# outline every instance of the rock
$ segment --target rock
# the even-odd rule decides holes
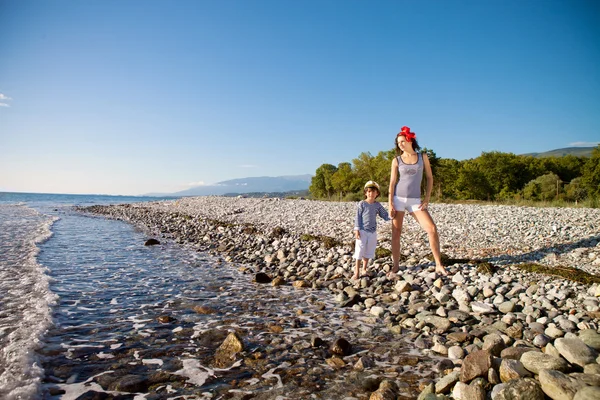
[[[539,379],[542,389],[546,395],[552,399],[557,400],[565,399],[566,400],[571,400],[577,392],[580,389],[586,385],[558,371],[552,370],[541,370],[539,374]]]
[[[448,358],[457,360],[459,359],[463,359],[465,355],[465,353],[461,346],[452,346],[448,348]]]
[[[434,325],[436,333],[443,333],[447,331],[453,324],[446,318],[434,315],[422,315],[420,314],[416,316],[417,320],[425,322],[429,325]]]
[[[256,274],[254,280],[256,283],[260,283],[264,284],[273,282],[272,281],[272,278],[268,275],[265,273],[260,272]]]
[[[367,356],[361,356],[354,366],[354,369],[357,370],[361,371],[367,369],[372,368],[375,364],[371,358]]]
[[[375,315],[373,316],[379,317],[383,316],[385,314],[385,310],[383,307],[379,306],[372,306],[370,310],[370,314]]]
[[[484,337],[484,342],[481,350],[487,350],[494,356],[498,357],[502,351],[506,346],[501,336],[497,334],[489,334]]]
[[[545,396],[538,382],[531,378],[525,378],[521,379],[513,380],[503,384],[496,393],[496,397],[491,397],[495,400],[544,400]]]
[[[595,361],[598,356],[598,352],[586,345],[583,341],[578,338],[569,339],[561,338],[555,340],[554,345],[561,355],[570,363],[583,367],[587,364],[595,363]]]
[[[235,332],[230,332],[224,341],[217,350],[214,357],[214,365],[219,368],[227,368],[231,366],[235,361],[236,355],[244,350],[244,346],[242,341],[239,337]]]
[[[176,320],[176,319],[170,316],[166,315],[162,315],[158,317],[157,318],[158,322],[165,324],[168,323],[175,322]]]
[[[600,399],[600,387],[594,386],[587,386],[578,390],[574,397],[573,396],[573,400],[596,400]]]
[[[469,333],[465,332],[453,332],[447,335],[447,339],[455,342],[460,343],[466,342],[471,340],[471,336]]]
[[[293,287],[298,288],[308,288],[312,286],[307,282],[308,281],[303,280],[297,280],[292,283]]]
[[[533,340],[533,344],[536,346],[541,348],[546,346],[551,340],[549,337],[544,334],[537,334]]]
[[[278,334],[283,332],[284,328],[280,325],[272,324],[267,327],[270,332]]]
[[[531,374],[523,365],[520,361],[509,359],[502,359],[499,371],[500,380],[505,383],[514,379],[519,379],[532,376]]]
[[[344,360],[339,357],[335,356],[332,357],[325,360],[327,364],[328,365],[335,369],[339,369],[345,367],[346,363],[345,364]]]
[[[147,391],[148,387],[148,380],[145,376],[135,375],[126,375],[115,380],[110,386],[109,389],[113,391],[117,391],[133,393],[138,392],[143,392]]]
[[[524,353],[532,351],[539,352],[541,351],[537,348],[520,346],[518,347],[508,347],[501,351],[500,356],[502,359],[507,358],[516,360],[520,360],[521,357]]]
[[[477,377],[486,377],[489,369],[492,365],[492,356],[489,351],[479,350],[467,355],[463,361],[463,364],[460,370],[460,382],[467,383],[469,382]]]
[[[214,309],[210,307],[202,306],[194,306],[193,309],[196,313],[205,315],[212,314],[216,313],[217,311]]]
[[[595,364],[589,364],[585,366],[583,372],[586,374],[594,374],[600,376],[600,364],[593,363]]]
[[[148,239],[144,244],[146,246],[160,245],[160,242],[158,240],[151,238],[152,239]]]
[[[562,372],[567,371],[569,367],[567,362],[562,359],[553,357],[549,355],[543,353],[533,352],[527,352],[522,355],[520,360],[524,367],[535,374],[539,374],[540,371],[546,369],[553,370],[557,370]]]
[[[341,302],[340,303],[340,307],[351,307],[357,304],[359,304],[363,302],[363,300],[361,296],[357,294],[354,294],[353,296]]]
[[[394,288],[399,293],[409,292],[412,290],[412,286],[408,282],[404,281],[398,281]]]
[[[510,313],[513,312],[513,311],[515,307],[515,303],[511,301],[507,301],[498,305],[498,310],[504,314]]]
[[[75,400],[98,400],[113,399],[113,396],[105,392],[100,392],[92,390],[89,390],[78,396]],[[63,390],[61,394],[67,393]]]
[[[332,353],[339,355],[344,356],[350,355],[352,352],[352,346],[346,339],[342,338],[337,338],[339,339],[336,339],[331,348]]]
[[[485,390],[479,386],[468,385],[462,382],[458,382],[454,387],[452,393],[453,399],[460,400],[485,400]]]
[[[488,314],[496,312],[493,306],[493,305],[485,303],[479,302],[472,302],[471,304],[471,308],[474,313],[481,314]]]
[[[369,400],[396,400],[396,394],[393,390],[389,389],[378,389],[378,390],[374,392],[370,395]]]
[[[600,334],[592,329],[585,329],[579,332],[579,337],[585,344],[591,348],[597,350],[595,351],[600,351]],[[600,285],[599,288],[600,290]]]
[[[285,279],[279,276],[277,276],[271,281],[271,285],[274,287],[285,285],[286,282]]]
[[[435,393],[449,393],[453,386],[459,381],[460,375],[460,371],[454,371],[442,377],[435,385]]]

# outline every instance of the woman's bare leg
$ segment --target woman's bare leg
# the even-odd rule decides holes
[[[430,246],[436,265],[435,271],[443,276],[448,274],[441,260],[441,255],[439,237],[436,225],[427,210],[422,210],[411,213],[420,225],[426,232],[428,236]]]
[[[400,241],[401,235],[404,216],[404,212],[397,212],[392,222],[392,258],[393,264],[392,273],[397,273],[399,270],[400,248]]]

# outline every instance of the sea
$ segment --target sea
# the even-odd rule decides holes
[[[152,233],[124,222],[77,211],[74,206],[119,204],[162,200],[157,198],[91,195],[0,193],[0,399],[10,400],[19,399],[69,400],[118,396],[122,399],[216,399],[215,393],[235,392],[235,381],[267,390],[281,388],[281,377],[275,372],[279,365],[288,365],[291,358],[307,365],[320,359],[303,359],[303,347],[293,354],[287,349],[313,331],[336,333],[350,323],[357,336],[350,339],[360,347],[360,333],[378,329],[355,317],[349,321],[330,296],[312,290],[296,291],[290,287],[257,287],[249,275],[217,258],[192,247],[161,239],[161,246],[143,246]],[[246,339],[273,349],[271,369],[258,379],[242,369],[209,367],[206,360],[214,353],[215,344],[224,341],[223,330],[242,330],[257,335]],[[272,324],[286,325],[288,343],[264,334]],[[315,311],[301,316],[291,304]],[[314,379],[301,374],[293,379]],[[312,398],[299,392],[295,398]],[[201,305],[207,312],[198,312],[197,305]],[[263,356],[265,350],[251,350]],[[306,387],[318,382],[302,382]]]
[[[86,216],[73,210],[73,206],[104,205],[161,200],[153,197],[16,193],[0,192],[0,399],[34,399],[42,397],[42,381],[46,373],[38,351],[54,340],[77,340],[73,334],[71,338],[65,337],[56,326],[73,327],[99,323],[102,317],[94,313],[105,298],[118,299],[116,293],[124,288],[128,273],[143,271],[152,258],[142,251],[137,253],[130,248],[145,237],[143,233],[124,223]],[[138,264],[125,273],[117,285],[106,287],[107,283],[119,276],[119,268]]]

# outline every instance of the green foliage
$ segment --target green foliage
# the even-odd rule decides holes
[[[582,183],[587,191],[590,197],[596,198],[600,198],[600,144],[597,147],[593,149],[591,157],[587,161],[584,165],[582,169]]]
[[[335,173],[337,169],[334,165],[328,164],[322,164],[316,171],[314,176],[311,180],[311,184],[309,188],[310,193],[316,198],[330,198],[333,193],[334,188],[332,178]]]
[[[456,183],[456,191],[458,199],[494,200],[492,187],[480,165],[476,160],[467,160],[466,162],[462,163],[458,171]]]
[[[279,238],[287,234],[287,230],[281,227],[275,227],[272,231],[271,236],[277,238]]]
[[[548,173],[533,180],[526,185],[523,190],[523,195],[526,200],[535,200],[548,201],[554,198],[558,199],[561,191],[560,186],[561,179],[554,173]]]
[[[304,234],[302,235],[301,235],[300,239],[304,241],[318,241],[322,243],[323,247],[327,248],[325,249],[330,249],[334,247],[343,245],[343,243],[334,238],[327,236],[323,235],[315,236],[317,235],[308,234]]]
[[[477,158],[461,161],[439,158],[433,150],[424,148],[423,151],[428,155],[434,179],[432,197],[438,201],[467,200],[515,202],[523,201],[556,202],[567,205],[571,202],[594,207],[600,203],[600,145],[593,150],[589,158],[570,155],[541,158],[498,152],[484,152]],[[391,162],[396,155],[395,149],[381,151],[375,156],[368,152],[364,152],[350,162],[342,162],[336,167],[330,164],[323,164],[317,170],[310,186],[310,193],[314,199],[331,199],[349,201],[358,201],[364,198],[362,187],[367,180],[374,180],[379,183],[381,190],[379,201],[384,201],[388,196]]]
[[[375,251],[375,259],[379,259],[389,257],[391,257],[392,253],[389,249],[386,249],[381,247],[377,247]]]
[[[352,165],[347,162],[343,162],[338,165],[337,170],[333,175],[331,179],[333,188],[335,192],[339,193],[341,197],[345,196],[348,192],[352,192],[357,190],[356,180],[352,169]]]
[[[578,203],[585,199],[587,196],[587,189],[583,183],[583,177],[579,177],[572,180],[569,184],[565,185],[564,189],[565,195],[565,199],[569,201],[574,201]]]
[[[600,283],[600,276],[593,275],[581,270],[571,267],[560,266],[554,267],[543,266],[543,265],[532,263],[517,264],[516,267],[526,272],[539,273],[558,276],[573,281],[588,284]]]

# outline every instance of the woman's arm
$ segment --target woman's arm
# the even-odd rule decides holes
[[[398,162],[395,156],[391,164],[391,170],[388,196],[389,208],[391,217],[394,218],[395,216],[395,211],[393,204],[393,200],[395,189],[396,184],[398,179]]]

